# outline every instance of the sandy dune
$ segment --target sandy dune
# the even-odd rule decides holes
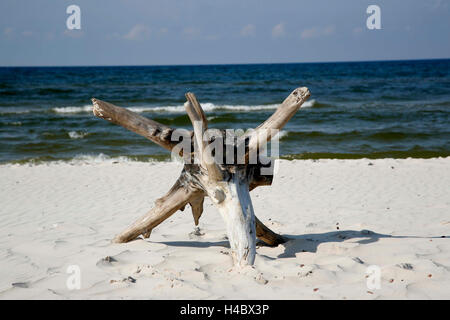
[[[174,163],[105,162],[84,164],[0,165],[0,299],[53,299],[182,299],[383,299],[450,298],[450,158],[424,159],[281,161],[272,186],[259,188],[251,192],[256,215],[274,230],[292,239],[285,244],[274,248],[259,245],[254,268],[233,269],[223,222],[215,209],[208,200],[200,224],[202,235],[194,235],[190,208],[177,213],[154,230],[149,240],[139,240],[126,244],[110,244],[112,237],[148,210],[156,199],[165,193],[178,176],[182,164]],[[66,269],[72,265],[79,266],[81,273],[81,290],[69,290],[66,283],[70,276]],[[380,272],[380,288],[367,287],[367,268],[373,264]]]

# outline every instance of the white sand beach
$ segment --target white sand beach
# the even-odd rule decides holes
[[[178,176],[183,165],[179,163],[108,162],[94,163],[55,163],[36,165],[0,165],[0,299],[423,299],[450,299],[450,158],[435,159],[319,160],[279,161],[272,186],[258,188],[251,192],[256,215],[268,226],[292,240],[277,247],[258,246],[255,267],[233,268],[223,220],[208,199],[205,204],[205,210],[200,221],[201,235],[192,234],[194,227],[190,207],[176,213],[153,231],[149,239],[122,244],[111,244],[112,238],[153,206],[153,202],[167,191]],[[66,272],[70,265],[79,266],[81,274],[81,289],[69,290],[66,283],[71,274]],[[378,289],[367,286],[367,268],[373,265],[379,267],[381,283]]]

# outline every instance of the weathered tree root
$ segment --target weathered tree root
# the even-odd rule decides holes
[[[134,240],[140,236],[148,238],[154,228],[179,210],[184,210],[186,205],[190,204],[196,227],[203,212],[204,197],[208,196],[219,211],[225,222],[228,236],[236,265],[254,264],[256,250],[256,238],[272,246],[284,243],[286,239],[272,231],[255,216],[249,192],[258,186],[271,185],[273,178],[273,160],[262,157],[259,152],[298,110],[310,95],[308,88],[297,88],[288,96],[272,116],[250,133],[240,137],[233,137],[231,147],[234,151],[243,146],[244,153],[240,159],[237,152],[233,153],[233,161],[218,161],[218,154],[211,152],[210,145],[217,142],[216,137],[209,138],[207,128],[208,124],[205,114],[193,93],[186,93],[186,110],[195,130],[182,134],[183,138],[193,137],[195,141],[189,144],[189,149],[175,149],[179,143],[173,139],[175,130],[139,115],[129,110],[92,98],[94,115],[122,126],[149,139],[168,150],[175,151],[185,159],[186,163],[179,178],[166,195],[156,201],[154,208],[114,238],[113,243],[124,243]],[[227,150],[226,143],[222,143],[223,150]],[[227,151],[222,155],[224,159],[228,156]],[[191,161],[198,159],[197,163]]]

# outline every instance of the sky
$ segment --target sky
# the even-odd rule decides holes
[[[0,66],[150,65],[261,63],[357,61],[450,58],[450,0],[347,0],[343,1],[325,0],[142,0],[1,0],[0,5]],[[79,5],[81,12],[81,30],[69,30],[66,25],[68,5]],[[365,24],[369,15],[366,11],[369,5],[379,5],[381,13],[381,29],[369,30]]]

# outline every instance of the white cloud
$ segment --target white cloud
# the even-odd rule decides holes
[[[132,28],[128,33],[123,36],[124,39],[131,40],[140,40],[147,39],[150,37],[151,33],[151,29],[148,27],[144,25],[140,24],[133,26]]]
[[[327,36],[331,35],[335,33],[335,26],[329,26],[325,27],[323,31],[323,35]]]
[[[114,39],[139,40],[144,40],[148,39],[152,36],[162,37],[168,34],[169,29],[165,27],[162,27],[156,30],[142,24],[138,24],[133,27],[130,31],[125,34],[123,34],[116,32],[107,35],[106,38],[110,40]]]
[[[53,40],[55,38],[55,34],[52,32],[46,32],[45,35],[45,39],[48,40]]]
[[[3,34],[8,37],[11,36],[12,36],[13,30],[14,32],[13,28],[9,27],[8,27],[3,30]]]
[[[107,39],[120,39],[122,37],[120,33],[116,32],[112,34],[108,34],[107,37],[106,35]]]
[[[303,30],[300,36],[303,39],[307,39],[320,37],[325,36],[329,36],[335,33],[335,27],[331,25],[330,26],[324,27],[314,27]]]
[[[196,27],[187,27],[182,30],[182,34],[186,40],[187,39],[191,40],[194,39],[200,40],[215,41],[221,38],[220,37],[220,36],[216,34],[205,34],[205,32],[202,32],[202,30]]]
[[[247,37],[254,36],[256,32],[256,27],[252,24],[248,24],[241,29],[240,34],[243,37]]]
[[[33,32],[31,31],[23,31],[22,34],[24,37],[29,37],[33,36]]]
[[[280,23],[276,25],[272,28],[272,37],[277,38],[282,37],[286,34],[285,33],[284,23]]]
[[[211,34],[213,35],[209,35],[205,36],[205,40],[213,41],[221,39],[220,38],[220,36],[215,34]]]
[[[304,39],[313,38],[318,36],[318,29],[315,27],[307,29],[306,29],[302,31],[301,35],[300,35],[302,39]]]
[[[84,35],[83,31],[77,30],[75,29],[71,30],[67,29],[62,33],[66,36],[73,38],[80,38],[84,36]]]
[[[193,27],[185,27],[182,32],[185,37],[191,39],[196,38],[200,33],[200,29]]]

